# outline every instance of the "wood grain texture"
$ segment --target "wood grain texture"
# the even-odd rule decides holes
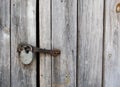
[[[76,87],[76,53],[77,31],[77,0],[52,0],[52,48],[57,48],[61,50],[61,55],[55,58],[52,58],[52,87]]]
[[[78,87],[101,87],[102,75],[102,52],[103,34],[103,4],[104,4],[103,0],[78,0]]]
[[[51,10],[50,6],[51,0],[39,0],[39,26],[40,26],[39,30],[39,34],[40,40],[39,39],[40,47],[42,48],[51,49],[51,25],[49,24],[51,24],[50,20],[51,22],[50,18],[51,20],[50,15],[50,10],[51,12],[50,8]],[[40,80],[39,84],[40,82],[40,87],[51,87],[51,55],[45,54],[40,54]]]
[[[116,7],[119,2],[120,4],[120,0],[106,0],[105,9],[106,14],[105,17],[105,21],[106,19],[105,24],[105,53],[104,55],[105,61],[104,68],[105,66],[104,71],[104,87],[120,87],[120,13],[116,13]]]
[[[0,0],[0,87],[10,87],[10,0]]]
[[[17,51],[17,47],[20,42],[26,42],[30,44],[35,46],[36,42],[36,0],[11,0],[11,87],[36,87],[36,60],[35,56],[33,62],[29,65],[23,65],[19,59]]]

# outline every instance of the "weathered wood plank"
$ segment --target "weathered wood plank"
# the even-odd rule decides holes
[[[10,0],[0,0],[0,87],[9,87],[10,85]]]
[[[103,0],[78,0],[78,87],[101,87],[102,75],[102,51],[103,33],[103,7],[104,3]]]
[[[39,28],[40,46],[42,48],[51,49],[51,27],[50,23],[51,25],[50,20],[51,22],[50,17],[50,1],[52,0],[39,0],[39,21],[40,25],[39,23],[40,28]],[[51,87],[51,56],[46,54],[40,54],[40,87]]]
[[[77,31],[77,0],[52,0],[52,47],[55,48],[59,48],[61,51],[61,55],[55,58],[52,58],[52,87],[76,87],[76,53]]]
[[[19,60],[17,51],[17,47],[20,42],[26,42],[35,46],[36,42],[36,0],[11,0],[11,87],[36,87],[36,59],[34,58],[33,62],[29,65],[23,65],[20,60]]]
[[[105,9],[106,14],[105,15],[105,21],[106,19],[105,24],[105,52],[104,56],[105,60],[104,77],[104,87],[120,87],[120,15],[119,11],[117,14],[116,11],[116,6],[119,2],[120,4],[120,0],[106,0]]]

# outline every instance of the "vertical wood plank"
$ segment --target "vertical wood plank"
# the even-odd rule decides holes
[[[105,70],[104,75],[104,87],[120,87],[120,15],[119,11],[117,14],[116,11],[116,7],[119,2],[120,4],[120,0],[106,0],[105,9],[106,14],[105,17],[105,21],[106,19],[105,24],[105,53],[104,55],[105,59],[105,63],[104,66],[105,64],[104,72]]]
[[[103,4],[104,6],[103,0],[78,0],[78,87],[101,87],[102,75],[102,51],[103,33]]]
[[[17,51],[17,47],[20,42],[26,42],[30,44],[35,46],[36,42],[36,0],[11,0],[11,87],[36,87],[36,60],[35,56],[33,62],[29,65],[23,65],[20,60],[19,60]]]
[[[51,49],[51,27],[50,23],[51,25],[50,21],[51,17],[50,19],[50,1],[52,0],[39,0],[39,27],[40,25],[39,29],[40,45],[41,48]],[[40,54],[40,87],[51,87],[51,56],[46,54]]]
[[[0,87],[9,87],[10,85],[10,0],[0,0]]]
[[[52,48],[59,48],[61,51],[61,55],[55,58],[52,58],[52,87],[76,87],[76,51],[77,29],[77,0],[52,0]]]

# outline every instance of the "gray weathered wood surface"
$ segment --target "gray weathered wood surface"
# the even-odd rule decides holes
[[[34,61],[29,65],[24,65],[20,62],[17,51],[17,47],[20,42],[26,42],[35,46],[36,42],[36,0],[11,0],[11,87],[36,87],[36,60],[34,56]]]
[[[51,9],[50,6],[51,0],[39,0],[39,27],[40,25],[39,30],[39,35],[40,41],[39,39],[40,47],[42,48],[51,49],[51,12],[50,14]],[[51,87],[51,55],[44,54],[40,54],[40,62],[39,66],[40,64],[40,70],[39,68],[40,72],[40,80],[39,84],[40,82],[40,87]]]
[[[39,87],[120,87],[120,58],[119,60],[120,55],[119,51],[120,47],[120,29],[119,31],[120,23],[120,12],[116,13],[116,6],[120,1],[120,0],[39,0],[39,19],[37,19],[38,13],[36,16],[36,11],[38,8],[36,5],[36,0],[0,0],[0,87],[37,87],[37,83],[39,83]],[[36,64],[36,59],[35,55],[32,63],[28,65],[23,65],[19,59],[17,51],[17,47],[20,42],[26,42],[30,44],[35,46],[37,41],[39,42],[40,48],[44,48],[49,49],[57,48],[61,50],[61,55],[54,57],[50,55],[46,54],[40,54],[39,64]],[[39,40],[35,37],[38,33],[36,33],[37,28],[35,23],[39,21]],[[39,80],[35,77],[38,76]],[[39,65],[39,69],[36,66]],[[39,73],[37,71],[39,70]]]
[[[52,0],[52,48],[57,48],[61,50],[61,55],[55,58],[53,56],[52,61],[52,87],[76,87],[76,56],[77,34],[77,0]]]
[[[0,87],[9,87],[10,85],[10,1],[8,0],[0,0]]]
[[[105,5],[106,6],[105,9],[105,14],[106,12],[105,18],[106,22],[105,20],[105,52],[104,57],[105,59],[104,68],[105,66],[104,71],[104,87],[120,87],[120,13],[116,13],[116,7],[119,2],[120,4],[120,0],[106,0]]]
[[[102,75],[102,55],[103,33],[103,4],[104,6],[103,0],[78,0],[78,87],[101,87]]]

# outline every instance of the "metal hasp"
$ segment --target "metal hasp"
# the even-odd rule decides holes
[[[23,64],[30,64],[32,62],[33,58],[33,54],[38,52],[41,53],[46,53],[51,55],[55,57],[59,55],[60,55],[61,51],[60,53],[60,50],[56,49],[51,50],[39,48],[26,43],[20,43],[17,48],[17,52],[19,53],[20,60],[21,60]]]

